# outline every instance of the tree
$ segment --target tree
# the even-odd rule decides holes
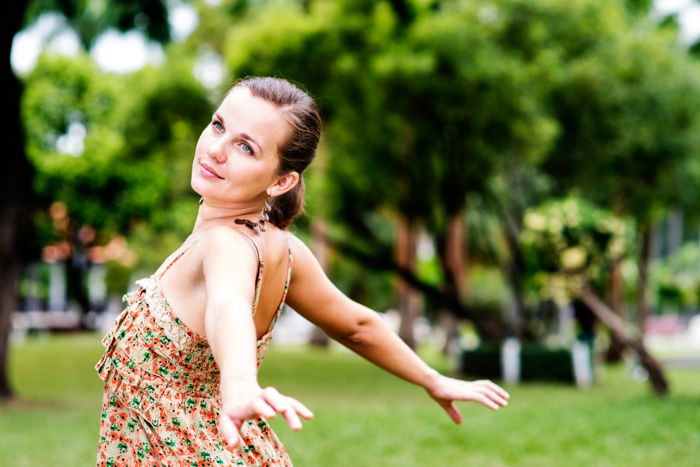
[[[0,76],[4,107],[8,113],[10,123],[4,126],[3,134],[6,147],[4,166],[8,169],[3,171],[0,176],[3,203],[0,209],[0,220],[3,249],[0,256],[0,335],[0,398],[11,397],[12,393],[7,374],[7,358],[10,317],[16,303],[15,286],[22,261],[29,255],[28,240],[32,229],[30,215],[34,211],[31,197],[33,172],[25,154],[23,133],[20,117],[21,86],[10,66],[9,56],[14,36],[24,25],[29,24],[42,13],[48,11],[57,11],[62,13],[77,26],[76,31],[84,44],[91,45],[98,33],[112,26],[124,30],[137,26],[139,18],[147,20],[140,26],[149,37],[163,41],[169,38],[164,2],[160,0],[136,1],[132,0],[121,0],[105,3],[99,23],[95,23],[90,13],[95,11],[91,3],[74,0],[61,1],[44,0],[10,2],[3,17],[0,38],[5,59]]]
[[[493,40],[530,65],[538,85],[527,90],[536,93],[554,124],[553,145],[542,153],[542,157],[523,164],[509,156],[499,173],[495,199],[503,204],[504,224],[511,249],[510,283],[517,291],[522,270],[517,239],[523,211],[537,196],[531,196],[539,173],[549,179],[554,194],[577,193],[605,206],[617,214],[631,215],[637,220],[640,273],[638,306],[641,324],[647,313],[647,274],[652,221],[668,206],[687,205],[696,201],[697,171],[694,155],[697,151],[697,122],[698,90],[695,67],[674,31],[658,28],[644,12],[650,2],[634,2],[641,13],[629,14],[620,2],[595,2],[580,0],[566,4],[545,0],[530,2],[513,0],[494,6],[491,12],[491,21],[495,24]],[[621,288],[613,267],[613,303],[621,303],[618,292]],[[519,187],[528,187],[531,194],[524,193]]]
[[[697,206],[697,172],[690,169],[699,150],[697,135],[700,89],[695,78],[697,69],[677,43],[666,34],[653,31],[648,34],[629,35],[599,46],[596,54],[576,60],[566,74],[559,87],[552,95],[553,108],[562,123],[561,137],[544,165],[545,170],[556,180],[556,191],[567,192],[573,185],[584,196],[622,215],[630,215],[636,220],[639,279],[637,285],[637,322],[641,330],[649,313],[648,275],[654,222],[670,206]]]
[[[84,281],[86,254],[120,236],[130,235],[136,229],[142,234],[130,242],[141,254],[137,267],[156,264],[165,252],[160,248],[140,248],[137,239],[146,234],[161,237],[158,243],[167,249],[175,245],[162,237],[164,232],[181,239],[191,227],[187,214],[193,215],[196,203],[188,184],[194,140],[207,120],[211,105],[201,84],[192,77],[189,67],[168,60],[162,66],[167,72],[149,67],[130,75],[114,75],[99,71],[89,58],[83,55],[72,57],[42,56],[34,70],[25,77],[26,90],[23,105],[28,154],[37,172],[35,183],[40,209],[46,209],[57,201],[66,207],[67,224],[56,229],[53,221],[44,224],[42,246],[58,242],[65,246],[69,288],[82,292],[79,287]],[[77,148],[67,148],[61,142],[77,125],[85,135]],[[70,295],[88,312],[87,293]]]
[[[4,163],[5,168],[0,175],[0,191],[2,202],[0,206],[0,352],[0,397],[9,397],[12,393],[8,379],[7,359],[11,312],[16,308],[16,284],[22,261],[28,256],[31,222],[29,214],[32,206],[31,183],[33,172],[30,165],[24,156],[22,127],[20,119],[20,106],[21,86],[11,68],[9,59],[13,36],[21,27],[26,6],[25,2],[11,2],[1,20],[0,41],[5,59],[0,75],[3,90],[2,95],[3,106],[9,115],[7,123],[3,127],[3,138],[5,142]]]
[[[652,387],[657,395],[666,395],[669,390],[669,384],[659,363],[647,350],[641,334],[634,336],[627,330],[624,320],[612,311],[597,295],[592,284],[613,264],[621,260],[630,244],[630,223],[618,218],[607,212],[574,197],[558,201],[552,201],[527,211],[522,239],[528,250],[530,261],[536,263],[534,280],[542,296],[563,305],[577,297],[605,324],[622,344],[633,349],[637,354],[641,364],[648,373]]]
[[[458,315],[473,317],[464,302],[463,222],[467,194],[482,191],[490,175],[506,155],[533,157],[545,150],[552,133],[535,99],[524,98],[522,91],[533,78],[526,65],[490,42],[493,28],[478,21],[480,9],[462,2],[442,2],[437,10],[410,3],[409,12],[403,2],[318,2],[313,2],[308,11],[287,2],[285,14],[263,10],[232,30],[227,60],[234,75],[281,73],[306,84],[320,98],[326,114],[326,132],[331,153],[327,173],[335,181],[328,194],[334,200],[332,216],[348,232],[343,239],[335,238],[333,244],[379,269],[393,270],[413,286],[428,294],[438,305]],[[371,224],[380,210],[398,219],[398,225],[419,225],[430,233],[437,247],[443,278],[439,284],[428,283],[410,269],[397,263],[392,254],[393,237],[382,239]],[[499,331],[483,329],[484,334],[496,335]]]
[[[508,268],[519,316],[525,312],[520,280],[522,269],[518,240],[523,211],[547,191],[531,188],[533,180],[550,178],[557,193],[575,186],[601,195],[606,192],[583,182],[586,175],[616,177],[621,170],[605,165],[609,153],[597,150],[610,140],[611,135],[632,141],[626,151],[654,135],[660,149],[654,158],[667,151],[686,158],[689,148],[689,105],[682,108],[676,98],[667,95],[677,77],[684,76],[682,50],[667,32],[658,30],[645,15],[629,13],[624,3],[580,0],[564,3],[554,0],[501,0],[484,5],[466,1],[418,2],[331,2],[319,0],[306,3],[284,2],[250,8],[243,21],[230,28],[222,52],[234,77],[249,74],[280,74],[306,84],[321,101],[325,113],[329,155],[327,173],[334,181],[327,194],[331,200],[331,214],[346,234],[333,239],[336,246],[373,268],[393,271],[436,303],[462,316],[474,318],[464,300],[464,239],[461,227],[468,212],[467,195],[478,194],[500,206],[513,260]],[[443,274],[438,284],[431,283],[394,260],[394,235],[383,236],[376,225],[394,217],[402,225],[418,225],[426,229],[434,240]],[[617,103],[582,116],[594,125],[609,126],[612,133],[597,133],[594,137],[572,124],[581,113],[575,105],[563,104],[565,97],[587,96],[591,107],[613,88],[620,91],[608,99]],[[588,87],[577,88],[573,76],[593,65],[603,76],[589,97]],[[664,123],[643,110],[656,100],[677,116]],[[633,120],[635,112],[649,130],[660,122],[662,130],[640,134],[620,125]],[[645,63],[657,64],[636,78],[624,72],[624,64]],[[656,90],[652,85],[655,76],[666,73],[664,81]],[[635,79],[647,83],[639,96]],[[625,111],[628,98],[633,105]]]

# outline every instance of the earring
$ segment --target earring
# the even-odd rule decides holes
[[[265,223],[269,221],[269,215],[272,209],[270,202],[271,197],[268,193],[264,206],[263,210],[261,212],[259,223],[259,227],[262,232],[265,232]]]
[[[204,201],[204,198],[202,197],[200,197],[199,202],[198,201],[199,205],[202,205]]]

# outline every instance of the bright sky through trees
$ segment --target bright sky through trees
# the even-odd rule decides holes
[[[685,42],[691,42],[700,36],[700,5],[696,3],[692,3],[692,0],[655,0],[655,9],[661,14],[671,14],[677,12],[682,12],[679,17],[679,21],[681,28],[681,36]]]
[[[60,15],[48,13],[41,16],[32,26],[21,32],[14,39],[11,57],[11,62],[15,71],[23,75],[33,68],[43,47],[47,46],[52,50],[65,55],[75,55],[80,48],[77,36],[66,26],[65,21]],[[139,69],[148,63],[156,63],[163,59],[162,48],[157,44],[148,42],[140,32],[132,31],[121,33],[115,30],[109,30],[98,38],[91,53],[98,66],[106,71],[127,73]],[[195,9],[190,5],[178,3],[169,10],[169,18],[173,39],[176,41],[185,39],[196,28],[198,21]]]
[[[67,55],[73,55],[79,50],[79,43],[75,34],[65,27],[65,23],[59,15],[45,14],[34,25],[16,36],[13,46],[11,60],[13,68],[22,75],[32,69],[44,45],[48,44],[52,50]],[[91,54],[99,67],[106,71],[123,72],[135,71],[148,63],[157,63],[164,57],[160,46],[146,41],[141,33],[134,31],[123,33],[108,31],[98,39]],[[661,15],[682,12],[679,18],[682,38],[686,42],[691,42],[700,36],[700,4],[692,4],[692,0],[656,0],[655,9]],[[169,16],[173,37],[176,41],[185,39],[196,28],[198,21],[197,14],[194,8],[188,4],[177,3],[170,11]],[[215,68],[209,65],[199,69],[197,77],[207,85],[216,85],[220,78]],[[218,2],[210,0],[214,5]]]

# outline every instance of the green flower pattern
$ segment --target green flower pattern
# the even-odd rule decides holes
[[[102,341],[106,351],[95,367],[105,384],[101,414],[97,466],[137,466],[170,465],[210,466],[219,465],[255,466],[292,466],[286,450],[264,418],[248,420],[240,430],[244,441],[236,450],[229,447],[218,431],[218,420],[221,408],[219,392],[219,371],[206,339],[194,333],[173,312],[159,285],[159,279],[188,249],[184,249],[165,268],[162,273],[137,281],[138,289],[124,296],[126,307]],[[283,297],[268,332],[257,343],[257,365],[260,366],[267,351],[273,328],[283,307],[290,281],[292,264],[291,250],[288,249],[289,258],[287,275]],[[253,314],[257,309],[264,263],[259,260]]]

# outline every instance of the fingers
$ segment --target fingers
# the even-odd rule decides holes
[[[309,420],[313,418],[313,414],[310,409],[309,409],[303,404],[297,400],[288,396],[287,398],[293,407],[295,411],[305,419]]]
[[[275,388],[269,387],[259,391],[245,402],[239,397],[236,403],[227,404],[223,412],[220,423],[220,428],[222,435],[232,446],[240,443],[240,435],[239,431],[242,421],[257,417],[274,418],[277,413],[281,413],[292,430],[299,431],[302,427],[300,416],[306,419],[313,419],[313,413],[298,400],[280,394]],[[235,399],[235,396],[228,396]]]
[[[227,415],[222,414],[219,421],[219,429],[222,436],[230,447],[235,448],[241,442],[241,438],[239,433],[239,429]]]
[[[481,404],[493,410],[499,410],[500,406],[485,394],[477,392],[473,397],[472,400]]]
[[[462,420],[462,416],[460,412],[456,406],[451,402],[447,402],[449,403],[443,404],[443,407],[452,420],[457,424],[461,424]]]
[[[252,403],[252,408],[254,412],[266,418],[274,418],[276,415],[276,409],[267,401],[261,398],[257,398]]]
[[[510,397],[509,393],[499,386],[489,380],[480,380],[474,382],[478,384],[482,384],[486,386],[500,396],[503,400],[508,400]]]
[[[438,390],[433,392],[432,396],[438,400],[451,418],[458,424],[461,420],[461,416],[454,406],[451,406],[452,401],[471,401],[479,403],[492,410],[497,410],[502,407],[507,406],[510,395],[504,390],[492,382],[487,380],[482,380],[470,382],[448,378],[444,378]]]
[[[268,387],[263,392],[266,402],[276,411],[282,414],[292,430],[300,430],[302,426],[300,421],[294,409],[286,399],[288,398],[282,396],[275,388]]]
[[[314,416],[309,409],[299,402],[289,397],[281,395],[276,389],[269,387],[263,391],[263,396],[268,404],[276,411],[282,414],[292,430],[299,430],[303,427],[298,415],[300,415],[308,420]]]
[[[507,406],[508,404],[507,400],[502,397],[497,393],[494,391],[490,389],[485,389],[483,394],[487,397],[489,401],[494,402],[497,406],[496,408]]]
[[[483,380],[476,382],[484,386],[485,394],[492,400],[496,402],[500,406],[507,406],[510,395],[504,390],[499,386],[492,382],[488,380]]]

